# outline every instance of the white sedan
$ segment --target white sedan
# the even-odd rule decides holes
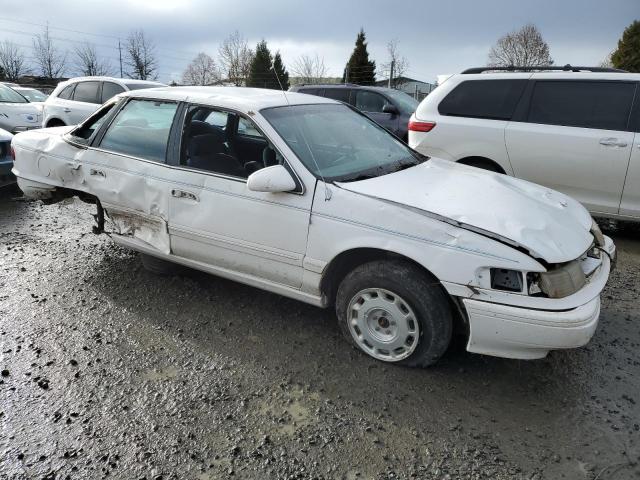
[[[10,132],[15,133],[32,129],[40,128],[41,124],[41,106],[32,103],[14,89],[0,83],[0,128]]]
[[[51,128],[21,133],[14,138],[15,172],[25,196],[52,201],[75,195],[98,206],[96,233],[107,231],[115,242],[141,252],[144,265],[154,271],[168,271],[173,264],[185,265],[322,307],[334,307],[343,333],[357,348],[380,361],[427,367],[444,355],[454,331],[466,335],[470,352],[522,359],[542,358],[552,349],[577,347],[588,343],[598,324],[600,297],[615,257],[615,248],[579,203],[564,195],[528,182],[419,155],[373,122],[348,106],[322,97],[247,88],[184,87],[131,92],[116,96],[80,126]]]

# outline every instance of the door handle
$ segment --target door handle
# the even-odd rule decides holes
[[[601,138],[599,142],[601,145],[608,146],[626,147],[627,143],[623,141],[619,141],[617,138],[613,137],[608,137],[606,138]]]
[[[98,176],[104,178],[106,177],[105,173],[103,171],[94,169],[90,169],[89,174],[92,176]]]
[[[171,195],[174,197],[178,198],[182,198],[195,201],[197,202],[198,200],[197,196],[194,194],[190,192],[185,191],[181,190],[173,189],[171,191]]]
[[[64,108],[64,112],[66,113],[70,113],[71,111],[72,110],[68,108]]]

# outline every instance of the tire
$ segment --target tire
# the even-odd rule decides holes
[[[408,262],[388,260],[368,262],[357,267],[346,276],[339,285],[335,303],[337,317],[342,333],[357,348],[377,360],[413,367],[426,367],[437,362],[447,349],[451,340],[453,319],[446,293],[436,278]]]
[[[146,254],[140,253],[140,255],[143,267],[148,271],[155,274],[165,276],[170,275],[174,275],[179,274],[182,270],[181,266],[171,262]]]

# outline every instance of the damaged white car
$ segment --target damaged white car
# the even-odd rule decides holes
[[[141,252],[145,266],[158,272],[178,263],[323,307],[335,307],[341,330],[354,345],[375,359],[412,366],[430,366],[445,352],[455,331],[467,335],[470,352],[522,359],[543,358],[549,350],[582,346],[590,340],[599,321],[600,295],[615,259],[615,248],[579,203],[560,193],[517,179],[419,155],[365,116],[343,104],[322,97],[245,88],[186,87],[129,92],[114,98],[80,126],[51,128],[21,133],[14,138],[15,165],[13,171],[25,196],[52,201],[75,195],[98,206],[96,232],[107,231],[115,242]]]

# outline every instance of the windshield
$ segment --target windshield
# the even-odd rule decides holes
[[[12,89],[4,85],[0,85],[0,102],[7,103],[28,103],[27,99]]]
[[[355,112],[346,105],[328,104],[300,105],[263,109],[261,113],[285,141],[307,168],[315,175],[327,181],[352,181],[375,177],[413,166],[423,162],[426,158],[413,151],[398,139],[363,115]]]
[[[401,91],[388,89],[385,90],[385,94],[392,98],[401,111],[401,112],[409,115],[415,112],[419,104],[419,102],[415,99],[406,93]]]
[[[33,102],[41,102],[46,100],[47,96],[41,92],[35,89],[27,89],[22,88],[15,90],[30,101]]]

